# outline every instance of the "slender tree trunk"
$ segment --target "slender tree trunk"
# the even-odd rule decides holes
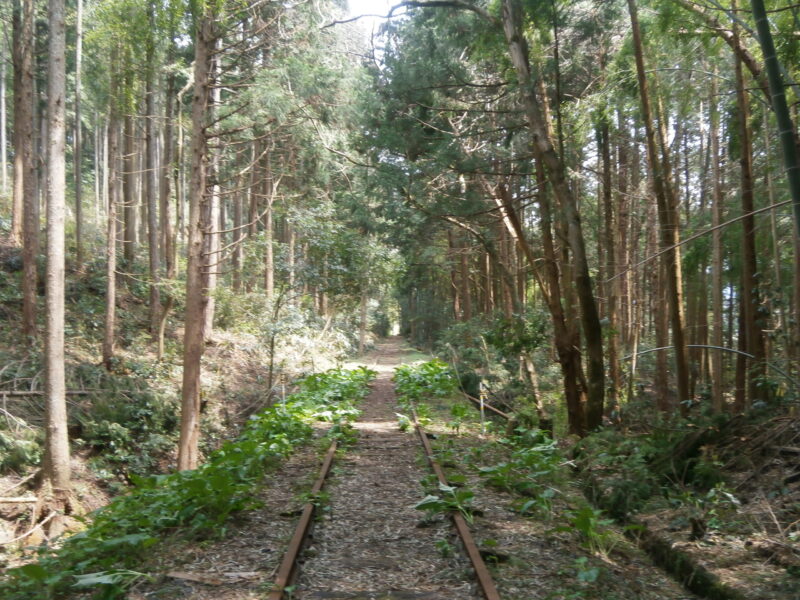
[[[232,260],[232,288],[237,293],[241,292],[242,286],[242,260],[243,256],[242,247],[242,238],[244,234],[243,227],[243,199],[244,191],[242,191],[243,186],[244,176],[240,176],[237,181],[237,187],[241,189],[235,193],[233,197],[233,224],[234,234],[233,236],[235,245],[233,249]]]
[[[46,304],[47,310],[45,349],[46,415],[44,474],[45,485],[52,491],[56,505],[63,507],[67,506],[70,488],[70,459],[67,423],[64,348],[65,227],[66,184],[65,159],[65,134],[66,60],[64,0],[50,0],[48,14],[49,26],[48,101],[49,137],[47,146],[48,167]]]
[[[8,158],[7,137],[6,78],[8,58],[7,54],[9,51],[6,44],[6,30],[3,26],[0,43],[0,195],[6,196],[8,192]]]
[[[719,347],[723,347],[723,302],[722,279],[723,264],[722,253],[722,232],[717,228],[722,222],[723,197],[719,135],[719,113],[717,101],[717,87],[716,78],[712,77],[711,91],[709,104],[710,108],[710,125],[713,187],[712,192],[712,226],[714,230],[712,234],[712,279],[711,283],[712,301],[712,329],[711,344]],[[711,355],[711,383],[712,407],[715,413],[720,413],[723,409],[723,356],[721,351],[714,351]]]
[[[83,238],[82,176],[82,167],[81,163],[82,153],[81,92],[83,24],[83,0],[77,0],[76,24],[75,77],[75,117],[74,146],[73,150],[74,158],[75,204],[75,224],[76,258],[77,267],[81,268],[84,261]]]
[[[642,118],[645,126],[647,155],[653,179],[653,185],[659,213],[661,248],[668,249],[663,256],[666,266],[666,283],[673,343],[675,355],[678,400],[683,413],[688,408],[685,403],[689,398],[688,350],[686,346],[680,266],[680,251],[674,246],[679,242],[677,213],[674,187],[671,181],[669,159],[663,133],[661,133],[662,143],[662,155],[659,159],[657,148],[656,133],[650,104],[649,89],[644,62],[643,48],[636,7],[634,0],[628,0],[628,5],[633,35],[640,99],[642,107]]]
[[[604,218],[604,238],[606,265],[606,271],[612,277],[618,269],[615,236],[617,229],[617,220],[614,208],[612,192],[612,178],[609,125],[607,120],[603,119],[600,128],[599,136],[602,160],[602,194]],[[618,402],[618,394],[621,388],[621,374],[619,360],[620,325],[618,315],[618,279],[614,279],[607,286],[606,292],[607,300],[607,315],[610,331],[608,338],[608,367],[610,383],[608,390],[607,411],[616,410]]]
[[[206,306],[208,302],[208,290],[205,286],[205,274],[208,263],[208,256],[204,251],[204,234],[210,227],[208,206],[211,201],[207,183],[208,159],[208,143],[205,130],[211,97],[210,85],[211,57],[214,45],[213,23],[215,18],[209,7],[206,11],[198,15],[195,44],[194,87],[192,106],[192,164],[189,221],[183,371],[181,421],[178,461],[178,470],[196,469],[199,461],[200,395],[201,360],[204,352],[205,340]]]
[[[10,238],[11,243],[18,246],[23,244],[23,218],[25,202],[25,182],[30,173],[32,157],[33,121],[33,79],[34,9],[33,0],[15,0],[12,13],[13,31],[12,53],[14,77],[13,87],[14,93],[14,122],[13,133],[14,155],[14,183],[12,205],[12,220]]]
[[[154,83],[155,39],[149,39],[147,43],[146,58],[147,64],[145,90],[145,171],[144,176],[147,213],[148,254],[150,282],[149,291],[149,329],[154,340],[158,344],[162,310],[160,292],[161,269],[159,251],[159,241],[160,237],[158,207],[158,172],[157,139],[155,128],[155,94]],[[151,1],[148,7],[151,35],[154,35],[155,23],[154,7]]]
[[[137,225],[136,166],[135,134],[132,114],[126,114],[124,118],[124,135],[123,176],[123,214],[124,218],[123,243],[123,254],[126,272],[132,271],[135,259],[137,242]],[[130,88],[131,84],[129,80],[126,84],[126,88]]]
[[[366,347],[367,321],[368,297],[366,290],[362,291],[359,312],[359,343],[358,352],[359,356],[363,355]]]
[[[107,164],[106,171],[106,198],[107,202],[106,213],[107,222],[106,231],[106,295],[104,336],[102,346],[102,361],[107,370],[112,370],[115,352],[116,330],[117,254],[117,208],[119,196],[119,134],[120,126],[119,122],[118,75],[118,51],[116,47],[111,51],[110,66],[111,75],[110,80],[107,138],[105,151]]]
[[[458,266],[460,263],[459,251],[454,241],[454,236],[452,228],[447,230],[448,251],[448,255],[450,267],[450,290],[452,302],[453,319],[460,322],[461,316],[462,306],[458,274],[459,273]]]
[[[208,338],[212,335],[216,304],[214,292],[216,290],[222,257],[220,252],[221,244],[221,229],[220,224],[221,204],[220,187],[218,181],[220,173],[219,168],[222,152],[218,147],[210,155],[209,176],[211,180],[211,196],[207,208],[207,215],[204,219],[207,229],[204,237],[205,267],[204,275],[207,294],[207,301],[205,307],[205,325],[204,336]],[[211,50],[210,85],[211,92],[208,118],[213,119],[220,104],[221,94],[220,88],[214,85],[220,70],[220,64],[217,54],[217,39]]]
[[[23,245],[23,295],[22,334],[28,340],[36,334],[36,310],[38,279],[36,259],[39,251],[39,205],[37,193],[37,177],[34,156],[34,56],[34,0],[21,0],[21,4],[15,2],[14,9],[14,176],[11,242]]]
[[[740,181],[740,198],[743,215],[742,226],[742,321],[744,328],[738,333],[744,340],[744,350],[755,357],[752,363],[744,363],[746,369],[747,393],[743,402],[746,407],[758,398],[765,378],[764,362],[765,358],[764,337],[758,322],[759,298],[758,273],[755,238],[755,217],[751,214],[754,209],[754,188],[752,154],[752,139],[750,125],[750,111],[741,62],[737,59],[735,65],[737,92]]]
[[[764,55],[764,63],[767,74],[772,107],[776,117],[787,179],[790,193],[793,203],[796,231],[800,236],[800,159],[797,146],[797,132],[789,111],[784,84],[764,2],[763,0],[751,0],[751,7],[756,26],[760,46]]]
[[[460,271],[459,274],[461,306],[462,310],[462,320],[467,321],[471,320],[473,316],[473,312],[472,297],[470,287],[470,274],[468,248],[465,241],[462,245],[458,246]]]
[[[567,235],[574,262],[574,281],[581,309],[581,320],[586,346],[588,365],[588,379],[586,421],[588,430],[594,430],[602,424],[605,390],[605,375],[601,327],[586,255],[584,239],[576,199],[567,182],[565,165],[553,146],[548,125],[543,116],[539,101],[535,95],[518,3],[514,0],[502,0],[502,21],[511,59],[516,71],[522,93],[529,127],[532,134],[534,155],[546,166],[549,180],[563,212],[567,227]]]

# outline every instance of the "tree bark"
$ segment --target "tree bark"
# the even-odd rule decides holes
[[[635,0],[628,0],[628,5],[633,37],[643,123],[645,127],[647,155],[652,175],[652,181],[658,207],[661,247],[669,250],[665,252],[667,298],[672,329],[672,340],[675,354],[678,401],[684,413],[688,408],[684,401],[689,401],[689,385],[688,350],[686,346],[680,266],[680,251],[675,247],[679,240],[675,192],[671,179],[669,159],[663,131],[660,136],[662,140],[662,157],[658,155],[656,133],[652,114],[647,77],[644,62],[643,47]]]
[[[51,488],[57,502],[64,506],[69,495],[70,485],[70,462],[67,421],[64,353],[65,218],[66,192],[65,151],[66,68],[64,0],[50,0],[48,14],[49,25],[48,100],[49,137],[47,147],[48,167],[46,304],[47,308],[45,351],[46,419],[44,479]]]
[[[24,0],[14,5],[14,53],[14,179],[11,242],[23,245],[23,295],[22,334],[28,340],[36,334],[36,310],[38,279],[36,259],[39,252],[39,204],[37,194],[36,168],[34,158],[34,118],[33,114],[34,98],[33,48],[34,42],[34,0]]]
[[[75,120],[73,157],[74,161],[75,205],[75,229],[76,251],[76,261],[78,268],[82,267],[84,261],[83,238],[82,176],[82,168],[81,164],[82,152],[81,94],[82,90],[81,84],[82,66],[83,18],[83,0],[77,0],[76,18],[75,75]]]
[[[115,351],[116,331],[117,237],[118,226],[117,221],[117,208],[119,196],[119,129],[120,131],[118,101],[118,51],[116,47],[112,49],[110,60],[110,83],[106,149],[105,151],[107,160],[106,177],[107,186],[106,190],[107,202],[106,219],[106,292],[104,334],[102,346],[102,359],[106,370],[112,370]]]
[[[199,461],[200,391],[201,362],[205,344],[206,307],[208,302],[208,290],[205,286],[205,273],[208,266],[208,256],[204,251],[204,238],[212,224],[208,222],[211,197],[207,182],[208,160],[208,142],[205,129],[211,96],[210,65],[214,43],[213,24],[214,14],[207,8],[198,16],[195,43],[194,88],[192,107],[192,170],[190,182],[188,252],[182,391],[181,424],[178,459],[178,470],[196,469]]]
[[[4,197],[8,192],[8,159],[7,136],[6,80],[7,66],[8,62],[7,57],[9,50],[6,45],[5,26],[3,29],[3,38],[0,42],[0,76],[0,192]]]
[[[147,210],[148,258],[150,279],[149,292],[149,327],[152,338],[158,344],[162,309],[160,295],[161,270],[159,251],[159,237],[158,193],[159,189],[158,182],[157,137],[155,131],[155,92],[154,83],[155,41],[152,37],[155,33],[155,16],[153,2],[148,5],[148,15],[151,31],[146,50],[145,115],[145,191]]]
[[[563,212],[567,228],[567,236],[574,263],[574,281],[581,309],[581,322],[585,339],[588,362],[586,421],[588,430],[594,430],[602,424],[605,392],[605,375],[601,326],[588,265],[583,234],[575,196],[566,179],[566,169],[552,142],[548,125],[543,117],[539,101],[535,95],[525,40],[522,31],[522,22],[518,3],[514,0],[502,0],[502,21],[511,59],[516,71],[532,138],[532,148],[537,160],[545,165],[550,183]]]
[[[722,233],[718,228],[722,221],[722,213],[724,200],[721,177],[719,131],[719,113],[717,101],[717,87],[716,78],[712,76],[709,104],[710,109],[709,114],[711,143],[713,188],[712,189],[712,226],[714,230],[712,234],[712,279],[711,283],[712,301],[712,329],[711,344],[719,347],[723,347],[723,301],[722,278],[723,267],[722,246]],[[711,382],[712,408],[715,413],[720,413],[723,409],[723,356],[721,351],[714,351],[711,356]]]
[[[755,237],[755,217],[751,214],[754,209],[754,191],[752,145],[752,138],[750,126],[750,110],[741,61],[737,59],[735,64],[738,123],[740,179],[740,199],[743,216],[742,225],[742,271],[741,275],[742,315],[743,329],[738,333],[745,340],[744,347],[745,351],[754,356],[752,363],[747,363],[746,388],[747,392],[743,403],[746,408],[758,398],[764,383],[765,371],[765,350],[763,333],[759,325],[758,312],[760,307]]]
[[[124,220],[123,227],[123,255],[126,271],[130,272],[133,267],[136,253],[137,239],[137,225],[136,172],[135,134],[132,114],[125,114],[124,119],[124,138],[123,171],[122,175],[123,185],[123,216]],[[129,88],[132,84],[128,78],[125,88]]]

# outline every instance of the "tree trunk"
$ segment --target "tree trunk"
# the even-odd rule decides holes
[[[672,328],[672,338],[675,355],[678,401],[684,414],[688,407],[684,402],[690,400],[689,388],[688,350],[686,346],[680,266],[680,252],[675,246],[679,241],[675,191],[670,175],[670,168],[665,137],[662,131],[662,157],[658,156],[655,126],[651,109],[647,76],[645,70],[643,48],[636,7],[634,0],[628,0],[628,5],[633,36],[643,123],[645,127],[647,155],[652,175],[653,186],[658,208],[661,246],[665,252],[667,300]]]
[[[592,431],[601,425],[604,408],[605,380],[602,334],[592,283],[589,273],[581,222],[576,199],[566,179],[566,169],[551,140],[550,128],[544,118],[539,101],[535,95],[518,3],[514,0],[502,0],[502,21],[511,59],[516,71],[532,136],[534,156],[546,166],[549,179],[566,221],[568,242],[574,261],[574,281],[581,309],[581,322],[585,339],[588,362],[588,381],[586,415],[587,429]]]
[[[798,157],[796,130],[790,114],[786,97],[785,88],[764,2],[763,0],[751,0],[751,7],[758,35],[758,40],[764,55],[764,62],[769,85],[771,104],[776,116],[785,168],[789,189],[793,203],[796,231],[800,235],[800,157]]]
[[[237,293],[241,292],[242,286],[242,266],[243,252],[242,243],[244,234],[243,227],[243,200],[244,190],[242,192],[244,177],[240,176],[237,181],[237,187],[241,189],[235,193],[233,197],[233,212],[234,246],[232,256],[232,289]]]
[[[204,286],[208,257],[204,250],[204,234],[210,227],[208,206],[211,201],[211,196],[207,188],[208,144],[205,130],[211,97],[210,64],[214,41],[213,28],[214,16],[209,8],[198,16],[195,45],[194,86],[192,106],[192,171],[190,180],[188,250],[182,393],[181,420],[178,461],[178,470],[196,469],[199,461],[200,393],[201,362],[205,344],[205,314],[208,301],[208,289]]]
[[[0,76],[0,195],[6,196],[8,192],[8,163],[7,132],[6,81],[7,65],[8,63],[7,54],[9,50],[6,45],[6,36],[3,34],[3,38],[0,42]],[[5,27],[2,32],[5,33]]]
[[[46,420],[44,472],[45,485],[52,490],[56,504],[63,507],[67,504],[70,487],[70,462],[67,421],[64,353],[65,226],[66,184],[65,161],[65,99],[66,93],[64,0],[50,0],[48,14],[49,27],[48,100],[49,137],[47,147],[48,162],[46,303],[47,307],[45,350]]]
[[[82,56],[83,26],[83,0],[77,0],[76,24],[75,59],[75,122],[73,155],[75,191],[75,224],[76,258],[77,267],[81,268],[84,262],[83,239],[82,180],[82,168],[81,164],[82,152],[81,94]]]
[[[755,357],[747,370],[747,393],[743,404],[748,408],[758,397],[763,386],[765,374],[764,362],[765,358],[764,337],[758,321],[759,301],[758,274],[755,238],[755,217],[751,214],[754,209],[754,190],[752,152],[752,139],[750,125],[750,110],[741,62],[737,59],[735,64],[739,147],[740,183],[740,199],[743,216],[742,225],[742,289],[742,323],[744,327],[738,334],[745,340],[744,350]]]
[[[364,353],[366,344],[367,324],[368,295],[366,291],[362,291],[359,312],[359,340],[358,353],[361,357]]]
[[[599,137],[602,160],[602,192],[604,223],[604,237],[606,265],[606,270],[609,276],[613,276],[618,270],[616,240],[617,220],[613,204],[610,141],[609,124],[604,117],[600,126]],[[610,333],[608,337],[608,366],[610,382],[607,401],[607,412],[617,409],[618,396],[621,386],[621,376],[619,360],[619,353],[620,329],[618,315],[618,298],[619,280],[616,278],[607,285],[606,293],[607,301],[607,310],[606,315],[608,320]]]
[[[22,0],[21,4],[14,3],[14,44],[14,179],[11,242],[23,245],[23,294],[22,333],[27,340],[36,334],[36,309],[38,278],[36,259],[39,251],[39,207],[36,184],[36,168],[34,158],[34,119],[33,115],[34,99],[33,47],[34,43],[34,0]]]
[[[126,272],[131,272],[134,264],[137,241],[137,203],[135,189],[136,183],[135,134],[132,114],[126,114],[124,118],[124,131],[123,178],[123,209],[124,225],[122,243],[123,241],[123,254]],[[127,81],[125,87],[129,89],[131,82]]]
[[[117,219],[117,208],[119,196],[119,129],[120,131],[118,100],[118,51],[115,47],[110,54],[110,79],[109,102],[106,149],[107,163],[106,175],[107,187],[106,268],[106,294],[104,335],[102,347],[102,361],[107,370],[112,370],[115,351],[116,327],[117,239],[118,224]]]
[[[714,230],[712,234],[712,279],[711,283],[712,301],[712,329],[711,344],[718,347],[723,347],[723,301],[722,278],[723,269],[722,246],[722,233],[717,227],[721,224],[724,199],[721,179],[719,131],[719,113],[717,101],[717,87],[716,78],[712,77],[709,103],[710,109],[710,126],[713,188],[712,195],[712,226]],[[712,407],[715,414],[723,411],[723,353],[718,350],[711,353],[711,383]]]
[[[159,245],[158,178],[157,137],[155,130],[155,92],[154,83],[155,39],[148,39],[146,52],[145,113],[145,167],[144,171],[147,212],[148,256],[150,282],[149,289],[149,329],[153,340],[158,344],[162,308],[160,296],[160,266]],[[154,7],[151,1],[148,7],[151,35],[155,35],[155,22]]]
[[[221,246],[220,207],[221,199],[219,182],[219,166],[223,149],[217,148],[209,157],[211,162],[208,171],[211,182],[211,196],[206,206],[207,214],[204,218],[205,230],[204,240],[205,264],[204,274],[207,299],[205,307],[205,327],[204,334],[207,339],[212,335],[216,304],[214,293],[217,286],[218,276],[222,257],[220,251]],[[216,45],[218,40],[215,39],[210,50],[211,59],[210,66],[210,106],[207,112],[207,118],[213,120],[216,111],[220,103],[221,89],[214,85],[221,67],[218,59]]]

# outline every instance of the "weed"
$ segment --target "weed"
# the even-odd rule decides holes
[[[40,548],[39,562],[8,570],[6,579],[0,583],[0,596],[6,600],[57,597],[77,582],[97,590],[97,597],[105,599],[119,598],[142,574],[129,570],[142,562],[148,548],[157,543],[159,534],[181,528],[188,536],[217,535],[224,531],[224,523],[231,514],[254,506],[254,497],[267,465],[283,458],[311,437],[312,429],[307,421],[324,406],[335,411],[338,404],[344,412],[336,418],[347,419],[353,402],[364,395],[371,375],[367,369],[350,372],[335,370],[329,374],[330,385],[337,390],[333,393],[325,387],[326,375],[322,374],[312,380],[319,399],[317,405],[302,382],[300,392],[285,403],[273,406],[251,417],[241,436],[237,440],[227,442],[209,456],[208,461],[195,470],[144,478],[131,475],[135,488],[95,513],[87,529],[65,540],[59,549]],[[121,431],[110,429],[116,437],[125,435]]]
[[[439,495],[431,494],[427,496],[415,505],[414,508],[425,511],[430,515],[440,514],[455,511],[460,512],[468,523],[472,524],[473,520],[472,503],[474,499],[474,493],[470,490],[466,488],[459,488],[439,483]]]
[[[435,546],[443,558],[447,558],[453,556],[455,552],[454,548],[447,539],[443,538],[435,541]]]
[[[602,511],[594,508],[587,504],[583,504],[580,508],[567,511],[566,515],[570,525],[557,528],[557,531],[577,531],[582,537],[585,547],[596,554],[608,555],[616,542],[616,537],[609,527],[613,521],[604,517]]]

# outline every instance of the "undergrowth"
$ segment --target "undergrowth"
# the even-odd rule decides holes
[[[368,382],[374,377],[374,372],[362,367],[352,371],[336,369],[301,380],[298,393],[252,417],[239,438],[226,443],[211,455],[206,463],[194,470],[145,478],[132,476],[136,488],[92,515],[85,530],[66,539],[60,547],[43,547],[38,549],[38,562],[8,570],[5,580],[0,583],[0,596],[5,600],[49,599],[63,597],[72,591],[92,591],[95,598],[106,600],[121,597],[129,586],[147,575],[136,570],[147,550],[167,534],[180,530],[182,535],[198,537],[225,534],[225,522],[233,513],[255,507],[254,497],[267,467],[285,457],[311,436],[310,422],[321,418],[342,425],[356,416],[355,403],[366,395]]]

